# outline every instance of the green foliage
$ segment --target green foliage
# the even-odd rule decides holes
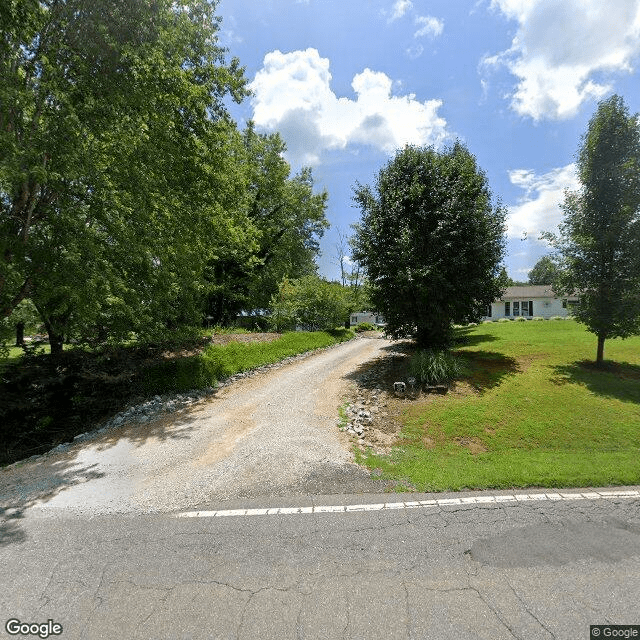
[[[272,297],[270,305],[272,327],[279,331],[300,326],[313,330],[327,330],[343,324],[348,317],[350,310],[349,291],[337,283],[328,281],[317,276],[306,276],[297,280],[284,279],[281,283],[277,294]]]
[[[488,305],[502,293],[504,284],[499,278],[505,244],[503,207],[492,205],[487,179],[468,150],[458,142],[452,147],[440,152],[430,148],[405,147],[379,173],[374,188],[357,184],[354,199],[362,211],[361,221],[356,230],[354,257],[365,267],[370,284],[372,305],[385,316],[388,333],[395,337],[414,335],[421,346],[439,347],[450,343],[453,324],[481,318]]]
[[[432,385],[451,382],[460,376],[464,369],[460,359],[450,352],[443,350],[435,351],[437,350],[417,350],[411,357],[409,368],[410,375],[414,377],[418,383]]]
[[[581,186],[578,191],[567,193],[564,202],[564,220],[560,227],[560,239],[547,235],[556,247],[565,267],[560,288],[566,294],[579,293],[580,303],[573,311],[573,315],[598,337],[597,361],[602,363],[605,340],[615,337],[627,337],[640,334],[640,124],[638,115],[630,115],[622,98],[616,95],[600,102],[584,136],[577,163]]]
[[[314,193],[311,169],[305,168],[296,176],[290,177],[290,168],[282,156],[286,146],[278,134],[264,135],[256,134],[250,122],[243,134],[238,134],[237,162],[243,168],[245,191],[242,195],[247,227],[253,231],[254,244],[231,245],[226,249],[215,253],[208,261],[205,273],[205,315],[211,317],[215,323],[231,323],[241,310],[265,309],[284,277],[297,278],[315,273],[316,269],[314,260],[319,250],[318,242],[328,225],[325,216],[327,192]]]
[[[533,285],[552,285],[557,282],[560,275],[560,268],[559,266],[552,256],[542,256],[528,273],[528,284]]]
[[[163,332],[200,321],[204,266],[209,255],[254,244],[257,233],[246,221],[246,176],[234,152],[240,142],[222,104],[227,95],[239,102],[246,94],[244,73],[235,59],[226,64],[223,50],[217,43],[218,19],[214,14],[216,3],[205,0],[141,2],[130,0],[69,1],[52,3],[5,2],[0,11],[0,73],[3,79],[0,89],[0,255],[0,316],[7,316],[23,297],[34,301],[57,350],[70,335],[89,340],[128,335],[131,330],[154,339]]]
[[[373,331],[378,330],[376,326],[370,323],[366,322],[361,322],[354,327],[354,330],[358,333],[359,333],[367,331]]]

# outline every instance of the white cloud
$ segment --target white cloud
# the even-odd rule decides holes
[[[520,169],[508,172],[511,183],[523,189],[525,193],[518,203],[508,208],[507,223],[507,235],[511,238],[521,238],[525,236],[536,241],[542,231],[556,232],[563,215],[560,205],[563,201],[565,189],[577,190],[579,186],[575,164],[572,163],[564,167],[556,168],[545,174],[537,175],[532,171]]]
[[[612,90],[612,74],[632,71],[632,63],[640,51],[640,0],[508,0],[492,0],[492,7],[500,10],[509,18],[518,21],[518,30],[510,49],[484,60],[485,65],[503,64],[519,79],[512,97],[511,107],[518,113],[537,120],[545,118],[562,119],[574,116],[583,102],[601,97]]]
[[[274,50],[265,56],[263,66],[251,84],[254,95],[252,99],[254,111],[253,120],[259,128],[269,131],[279,131],[287,143],[289,159],[295,164],[313,164],[319,162],[323,150],[342,149],[353,143],[366,144],[390,153],[406,144],[426,144],[441,145],[447,137],[446,121],[436,113],[443,103],[439,100],[417,101],[414,94],[391,96],[392,81],[386,74],[367,69],[353,77],[352,87],[357,97],[353,100],[346,97],[337,97],[330,87],[331,77],[328,58],[321,58],[317,50],[311,49],[286,53]]]
[[[404,16],[413,6],[412,2],[409,0],[397,0],[394,4],[392,8],[390,17],[388,18],[388,22],[392,22]]]
[[[444,22],[441,20],[431,16],[416,16],[415,23],[421,27],[415,32],[414,37],[430,36],[434,37],[440,35],[444,28]]]
[[[424,47],[420,44],[415,45],[410,47],[405,50],[406,55],[411,59],[416,59],[421,56],[424,51]]]

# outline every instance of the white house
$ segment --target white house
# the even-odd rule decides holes
[[[351,314],[350,319],[350,326],[355,326],[361,323],[369,323],[377,326],[381,326],[385,324],[385,321],[382,315],[375,312],[368,312],[364,311],[362,312],[355,312]]]
[[[572,307],[578,304],[578,297],[574,295],[567,298],[558,297],[549,285],[529,285],[508,287],[502,297],[491,304],[487,311],[487,315],[482,319],[487,320],[497,320],[501,318],[507,318],[512,319],[516,317],[542,317],[546,319],[556,316],[565,317],[570,315]]]

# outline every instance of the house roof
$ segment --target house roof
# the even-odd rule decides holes
[[[516,286],[508,287],[503,295],[500,299],[502,300],[528,298],[555,298],[559,297],[553,290],[551,285],[528,285],[526,286]]]

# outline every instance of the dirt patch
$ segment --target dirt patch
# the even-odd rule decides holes
[[[271,342],[276,340],[282,336],[278,333],[264,333],[229,334],[215,334],[211,339],[211,344],[220,345],[225,345],[233,342],[246,343],[244,344],[263,342]]]
[[[459,445],[466,448],[474,455],[481,453],[487,452],[488,450],[484,443],[478,438],[474,437],[458,437],[453,440]]]

